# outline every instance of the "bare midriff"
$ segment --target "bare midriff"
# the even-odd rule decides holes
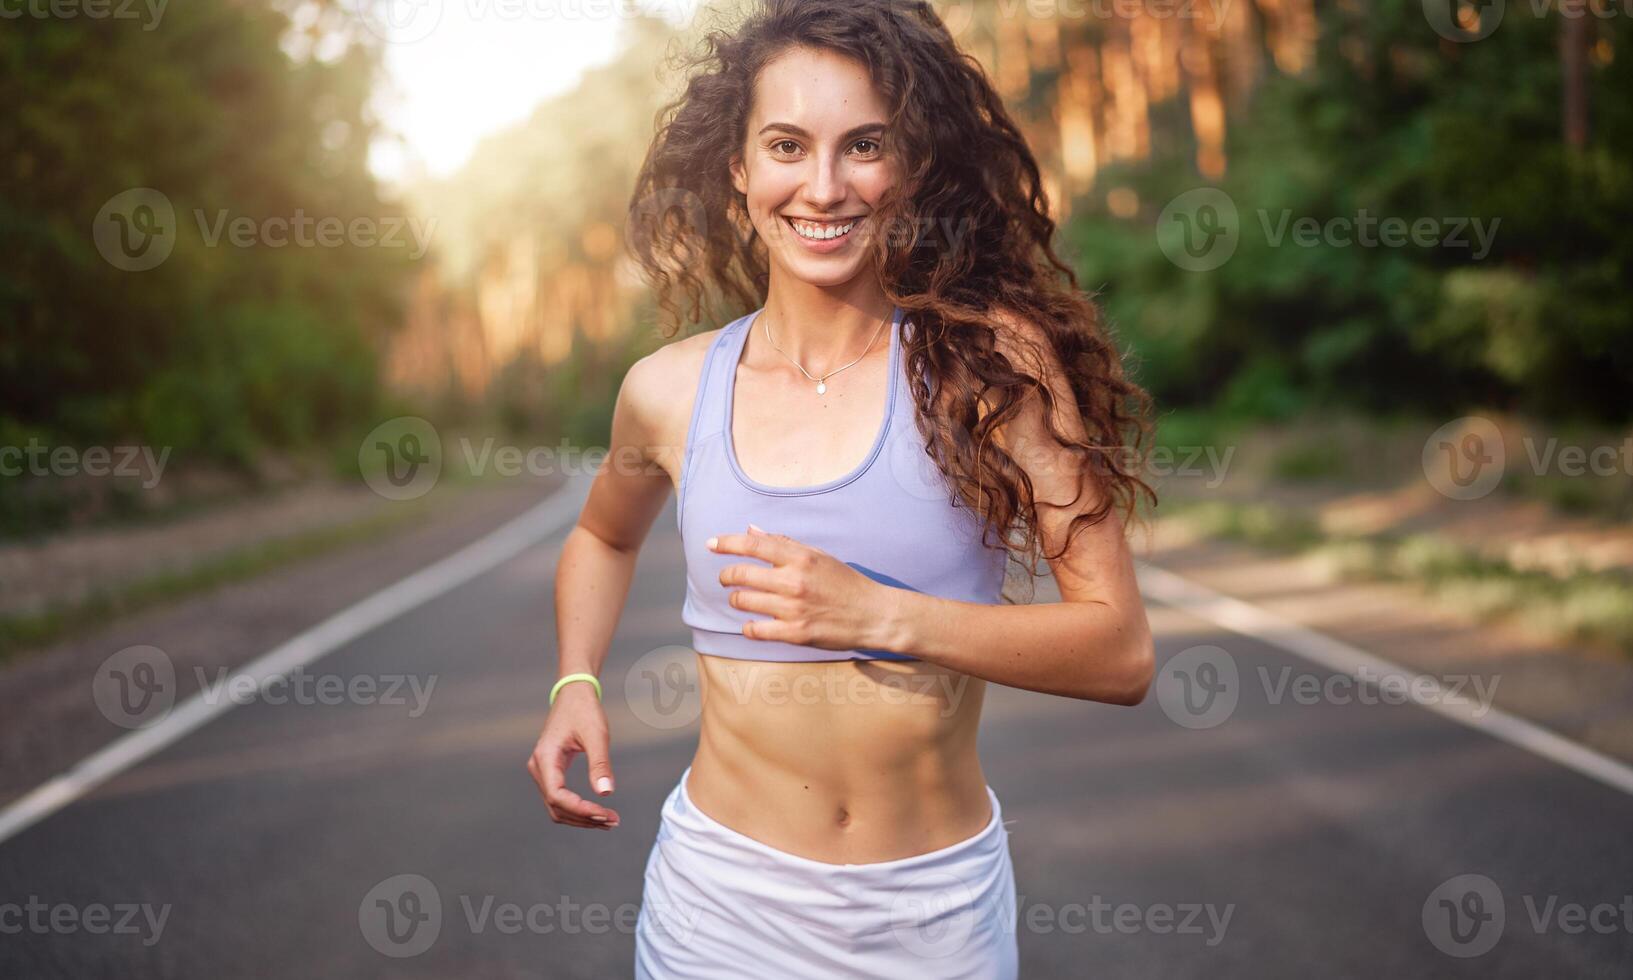
[[[703,726],[686,789],[695,806],[713,820],[778,850],[812,860],[836,864],[863,864],[894,860],[935,851],[976,836],[991,822],[991,807],[977,753],[977,735],[986,681],[920,661],[841,661],[785,663],[740,660],[699,654]]]

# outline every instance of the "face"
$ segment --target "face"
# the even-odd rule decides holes
[[[848,282],[866,267],[868,237],[876,232],[868,218],[897,178],[894,165],[884,154],[882,140],[887,112],[862,64],[828,49],[792,48],[765,66],[759,78],[743,147],[730,166],[733,184],[746,198],[751,221],[768,249],[772,265],[812,285],[831,286]]]

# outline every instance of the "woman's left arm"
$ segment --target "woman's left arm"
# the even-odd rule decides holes
[[[1154,673],[1152,638],[1122,522],[1114,509],[1100,522],[1080,530],[1065,553],[1048,562],[1064,602],[1023,605],[993,605],[958,601],[894,588],[879,596],[885,610],[879,621],[884,649],[904,653],[1000,684],[1095,701],[1129,705],[1141,703]],[[1099,490],[1091,475],[1079,497],[1077,458],[1051,436],[1045,424],[1043,399],[1034,391],[1019,414],[996,429],[994,438],[1029,476],[1036,494],[1039,529],[1047,555],[1059,551],[1072,518],[1099,503]],[[999,350],[1046,381],[1054,395],[1055,428],[1079,443],[1087,438],[1070,389],[1042,332],[1012,316],[999,327]]]
[[[1064,602],[1002,606],[953,600],[877,583],[822,552],[778,534],[721,535],[719,550],[761,558],[776,567],[735,564],[722,572],[721,583],[748,587],[732,595],[733,606],[777,617],[747,624],[744,635],[839,649],[879,649],[908,655],[1007,686],[1114,704],[1138,705],[1147,693],[1154,671],[1152,639],[1121,520],[1113,510],[1101,521],[1078,531],[1066,551],[1048,562]],[[1079,460],[1053,438],[1045,425],[1043,399],[1034,391],[1018,414],[996,428],[994,438],[1028,474],[1036,494],[1039,531],[1047,555],[1059,551],[1072,518],[1099,503],[1098,487],[1091,477],[1079,496]],[[1077,441],[1087,439],[1072,393],[1039,330],[1009,318],[999,330],[1000,347],[1013,361],[1020,357],[1054,392],[1056,428]],[[1029,343],[1016,345],[1014,337],[1024,335]]]

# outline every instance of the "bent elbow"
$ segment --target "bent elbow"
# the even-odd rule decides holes
[[[1149,631],[1142,631],[1139,640],[1133,644],[1122,659],[1123,667],[1120,672],[1120,682],[1107,700],[1113,704],[1132,707],[1141,704],[1147,696],[1154,678],[1155,669],[1154,646]]]

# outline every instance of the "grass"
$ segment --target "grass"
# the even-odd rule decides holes
[[[1633,581],[1620,574],[1581,570],[1562,576],[1515,567],[1506,560],[1490,558],[1431,535],[1418,534],[1359,537],[1327,534],[1311,518],[1267,505],[1213,501],[1191,503],[1178,501],[1163,504],[1180,520],[1207,536],[1240,542],[1280,552],[1312,556],[1340,577],[1353,580],[1398,581],[1417,584],[1435,597],[1488,621],[1514,618],[1548,634],[1572,640],[1609,644],[1633,656]]]
[[[378,514],[335,527],[311,530],[238,548],[183,570],[156,574],[112,589],[94,593],[80,600],[37,613],[0,616],[0,665],[28,652],[134,612],[231,583],[245,580],[295,562],[371,540],[424,516],[432,507],[430,496],[399,503]]]

